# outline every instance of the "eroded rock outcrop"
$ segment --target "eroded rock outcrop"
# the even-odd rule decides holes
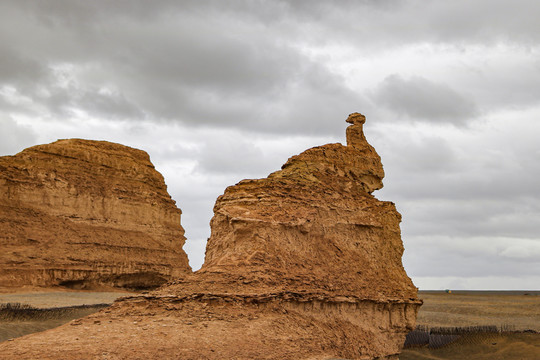
[[[47,344],[50,358],[107,355],[114,358],[251,359],[396,359],[408,331],[414,328],[418,306],[417,290],[405,273],[401,261],[403,249],[399,226],[401,218],[393,203],[376,200],[370,193],[382,187],[383,169],[378,155],[365,139],[361,128],[366,118],[359,114],[351,114],[348,119],[347,145],[331,144],[313,148],[289,159],[282,169],[263,179],[243,181],[228,188],[215,204],[205,263],[200,270],[147,295],[125,298],[117,302],[108,310],[55,330],[0,345],[0,351],[15,355],[43,355],[38,351],[22,353],[32,343]]]
[[[400,351],[406,335],[414,326],[420,302],[417,297],[417,290],[405,272],[401,260],[403,249],[399,225],[401,218],[393,203],[378,200],[370,193],[383,187],[384,173],[380,158],[363,134],[364,115],[356,113],[348,117],[347,145],[330,144],[313,148],[289,159],[280,170],[263,179],[243,181],[226,189],[225,193],[217,199],[211,224],[212,233],[207,245],[205,262],[201,270],[158,292],[163,295],[172,295],[187,299],[195,295],[214,306],[212,311],[230,303],[242,303],[257,314],[243,325],[263,335],[255,348],[263,348],[267,344],[284,349],[275,359],[300,350],[291,342],[300,343],[304,350],[308,348],[310,356],[323,355],[357,359],[395,356]],[[224,324],[232,339],[243,337]],[[282,336],[295,340],[278,344]],[[287,316],[275,316],[283,311]],[[241,346],[250,347],[246,340]]]
[[[29,148],[14,156],[0,156],[0,286],[6,287],[66,285],[77,287],[99,284],[136,288],[155,287],[169,279],[191,272],[186,255],[183,251],[184,231],[180,224],[180,211],[167,192],[163,177],[156,171],[147,154],[143,151],[108,142],[71,139]]]

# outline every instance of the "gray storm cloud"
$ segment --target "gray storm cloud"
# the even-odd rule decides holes
[[[277,132],[327,132],[335,129],[330,120],[360,106],[362,98],[343,85],[342,78],[296,50],[290,42],[276,39],[274,29],[247,16],[236,19],[237,13],[212,11],[204,12],[188,3],[185,7],[167,5],[159,11],[147,8],[146,2],[127,7],[132,11],[123,12],[117,7],[106,13],[107,6],[68,1],[65,7],[46,2],[35,5],[4,7],[12,18],[2,26],[6,33],[13,33],[9,43],[20,43],[20,53],[8,52],[2,63],[6,75],[0,81],[14,88],[33,103],[28,112],[36,107],[43,108],[58,116],[67,116],[77,109],[95,117],[115,119],[170,121],[196,126],[210,123],[215,126],[260,129]],[[326,121],[313,124],[311,118],[322,114]],[[33,79],[30,84],[24,81],[29,77]]]
[[[385,188],[373,195],[396,203],[403,216],[402,228],[406,251],[404,261],[407,269],[420,288],[444,288],[452,285],[505,288],[535,286],[540,280],[540,269],[533,263],[538,257],[540,205],[540,151],[538,145],[540,109],[540,3],[536,1],[463,1],[431,2],[408,0],[317,2],[304,0],[284,1],[142,1],[23,0],[0,3],[0,154],[12,154],[29,146],[69,137],[93,138],[119,142],[148,151],[182,210],[188,242],[186,246],[195,269],[202,263],[213,203],[226,187],[246,177],[265,177],[289,157],[317,144],[344,141],[345,117],[354,110],[367,114],[366,134],[381,156],[386,171]]]
[[[478,110],[475,103],[461,95],[456,91],[444,84],[438,84],[421,77],[414,77],[410,79],[404,79],[397,75],[390,75],[381,84],[375,92],[374,98],[374,102],[388,108],[393,112],[411,119],[423,121],[450,122],[459,125],[463,125],[478,115]]]

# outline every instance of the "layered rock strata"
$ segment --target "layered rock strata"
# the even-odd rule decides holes
[[[363,132],[364,116],[355,112],[348,117],[347,145],[330,144],[313,148],[289,159],[280,170],[263,179],[245,180],[226,189],[215,205],[204,265],[198,272],[160,290],[159,294],[190,298],[195,294],[218,309],[225,304],[239,302],[259,313],[244,325],[266,335],[257,343],[259,348],[284,336],[292,339],[311,351],[311,355],[325,355],[358,359],[396,356],[400,351],[406,335],[414,326],[420,302],[417,297],[417,290],[402,266],[401,258],[404,250],[399,227],[401,217],[392,202],[378,200],[370,193],[383,187],[384,172],[379,155],[367,141]],[[286,342],[280,345],[285,349],[281,356],[293,350]],[[287,314],[268,321],[276,311]],[[230,338],[242,337],[239,332]],[[227,327],[229,334],[235,332]]]
[[[108,142],[71,139],[29,148],[14,156],[0,156],[0,286],[7,287],[64,285],[74,287],[85,287],[100,284],[136,288],[156,287],[171,278],[191,272],[186,255],[182,249],[185,240],[180,222],[181,213],[167,192],[163,177],[157,172],[144,151]]]
[[[205,263],[200,270],[147,295],[125,298],[117,302],[108,310],[55,330],[0,345],[0,351],[17,356],[43,356],[46,345],[49,358],[97,357],[106,354],[111,358],[252,359],[397,359],[407,332],[414,327],[419,306],[416,289],[404,271],[401,261],[403,250],[399,226],[401,218],[393,203],[376,200],[370,193],[382,187],[383,169],[378,155],[365,139],[362,129],[365,118],[358,113],[348,117],[347,145],[331,144],[310,149],[288,160],[281,170],[259,180],[245,180],[228,188],[215,204]],[[40,345],[29,350],[36,342]]]

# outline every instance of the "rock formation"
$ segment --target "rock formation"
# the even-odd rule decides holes
[[[171,278],[190,272],[187,257],[183,251],[184,231],[180,224],[180,211],[167,192],[163,177],[156,171],[147,154],[143,151],[108,142],[71,139],[29,148],[14,156],[0,157],[0,286],[5,287],[65,285],[75,287],[82,287],[99,284],[136,288],[156,287]]]
[[[397,359],[407,332],[414,327],[419,306],[416,289],[404,271],[401,261],[403,250],[399,226],[401,218],[393,203],[380,201],[370,194],[382,187],[383,169],[378,155],[365,139],[362,129],[365,118],[358,113],[348,117],[347,146],[331,144],[313,148],[289,159],[282,169],[263,179],[243,181],[226,189],[215,205],[204,265],[200,270],[146,295],[124,298],[105,311],[41,335],[32,335],[0,346],[0,351],[19,356],[43,356],[43,349],[23,353],[32,344],[46,344],[51,357],[77,358],[84,354],[91,357],[106,353],[112,358],[253,359],[324,359],[335,358],[360,359]]]

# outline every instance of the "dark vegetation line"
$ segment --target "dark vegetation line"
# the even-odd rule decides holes
[[[65,316],[68,316],[81,310],[90,309],[95,309],[96,311],[110,306],[110,304],[100,303],[102,304],[82,305],[64,307],[42,308],[37,308],[27,304],[15,303],[5,303],[0,305],[0,321],[14,321],[37,320],[43,320],[54,319]]]
[[[426,346],[429,348],[439,348],[449,344],[463,337],[466,341],[473,342],[505,333],[536,333],[536,330],[530,330],[516,331],[514,326],[506,324],[499,327],[494,325],[458,327],[430,327],[421,325],[417,326],[414,330],[408,333],[405,341],[404,348],[422,347]]]

